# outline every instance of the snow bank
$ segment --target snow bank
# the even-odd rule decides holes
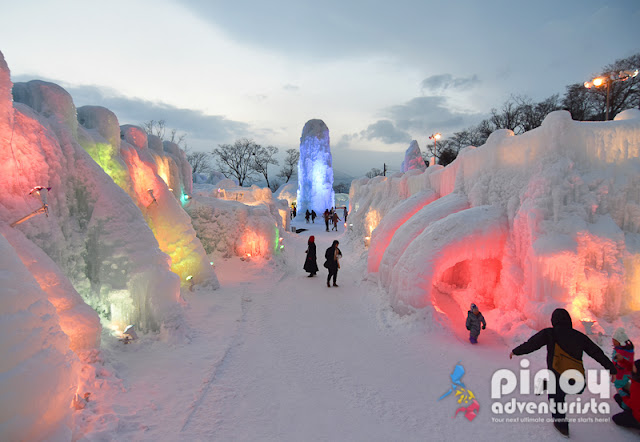
[[[0,342],[0,374],[0,432],[5,440],[40,440],[62,438],[71,439],[70,423],[71,413],[70,405],[77,388],[79,362],[69,347],[69,340],[60,328],[56,310],[31,274],[4,236],[0,234],[0,312],[0,334],[4,337]]]
[[[88,306],[59,267],[39,248],[29,240],[20,232],[6,226],[0,226],[0,231],[11,245],[25,267],[37,281],[41,289],[47,296],[48,301],[55,307],[61,329],[69,339],[69,347],[76,352],[89,349],[98,348],[100,344],[100,335],[102,329],[98,315],[92,308]]]
[[[229,187],[225,189],[210,185],[195,185],[193,199],[186,208],[192,218],[194,227],[207,253],[215,253],[227,257],[234,255],[245,257],[249,255],[253,257],[260,256],[269,258],[279,254],[283,232],[288,230],[290,224],[288,200],[274,198],[270,189],[253,186],[249,188],[241,187]]]
[[[405,200],[389,212],[381,221],[372,233],[369,250],[368,261],[368,272],[377,272],[383,255],[398,228],[408,221],[412,216],[426,205],[437,199],[436,193],[431,190],[427,190],[415,194]]]
[[[210,184],[215,185],[219,182],[227,178],[222,173],[217,171],[213,171],[208,174],[200,173],[193,174],[193,184]]]
[[[385,215],[398,204],[411,195],[409,187],[409,179],[417,174],[421,174],[420,170],[412,170],[404,174],[398,173],[388,177],[378,176],[371,179],[365,178],[354,180],[351,186],[349,196],[349,222],[354,225],[350,227],[350,236],[359,238],[370,237],[373,231]]]
[[[576,122],[564,111],[550,113],[539,128],[518,136],[507,130],[495,132],[482,147],[464,149],[455,161],[446,167],[431,167],[421,174],[411,171],[401,176],[354,180],[350,195],[352,229],[349,237],[360,242],[373,231],[369,257],[370,271],[380,270],[380,283],[389,290],[392,304],[400,310],[407,311],[406,306],[432,306],[441,320],[460,323],[471,299],[494,321],[494,327],[506,334],[511,332],[514,318],[533,328],[546,326],[552,308],[565,306],[575,318],[597,320],[606,334],[627,313],[639,310],[637,287],[639,254],[640,212],[640,120],[633,109],[608,122]],[[406,220],[399,214],[413,212],[410,196],[432,191],[439,199],[426,205]]]
[[[375,262],[379,261],[379,268],[380,282],[388,288],[393,269],[409,245],[431,224],[454,213],[469,208],[469,204],[465,195],[454,193],[437,200],[428,205],[421,208],[402,224],[397,226],[392,236],[384,249],[372,254],[370,247],[369,258],[369,267],[375,270]],[[415,195],[428,194],[425,190]],[[406,202],[412,202],[410,197]]]
[[[282,184],[274,194],[274,198],[287,200],[288,205],[290,208],[292,204],[297,201],[297,192],[298,186],[297,182],[291,182]]]

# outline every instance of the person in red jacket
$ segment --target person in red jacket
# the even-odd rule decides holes
[[[632,428],[640,429],[640,360],[636,360],[633,367],[631,384],[630,388],[629,395],[622,398],[625,405],[629,408],[620,413],[613,416],[612,419],[615,424],[620,426]]]
[[[634,346],[623,328],[619,327],[612,336],[612,341],[614,348],[612,357],[612,361],[616,367],[617,373],[614,381],[614,385],[617,391],[616,400],[623,409],[627,408],[620,399],[628,395],[629,382],[631,378],[634,361]]]

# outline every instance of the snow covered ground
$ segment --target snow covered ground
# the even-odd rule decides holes
[[[214,292],[182,290],[185,299],[184,334],[172,332],[173,341],[152,333],[127,346],[108,336],[103,336],[102,350],[85,370],[96,369],[102,386],[93,393],[85,409],[74,413],[76,440],[386,441],[449,440],[561,440],[550,423],[496,423],[491,411],[490,379],[497,368],[517,369],[519,361],[508,359],[510,348],[489,328],[481,334],[478,347],[467,343],[462,317],[456,334],[434,327],[417,313],[402,318],[391,310],[387,296],[379,291],[377,281],[362,279],[366,272],[366,255],[360,244],[340,244],[344,257],[338,277],[339,288],[326,288],[322,257],[332,240],[344,235],[325,232],[323,225],[295,221],[294,226],[310,229],[297,235],[286,233],[283,260],[243,261],[236,257],[217,261],[216,270],[222,287]],[[467,370],[462,380],[475,395],[481,408],[477,417],[471,421],[454,414],[458,405],[453,395],[437,401],[450,388],[449,377],[458,362]],[[637,434],[605,423],[571,424],[572,440],[637,440]],[[310,279],[302,269],[308,235],[317,237],[320,274]],[[544,366],[544,350],[530,356],[532,371]],[[595,363],[585,356],[586,368],[595,368]],[[587,401],[594,396],[585,391],[581,400]],[[611,410],[617,412],[617,406],[610,398]]]

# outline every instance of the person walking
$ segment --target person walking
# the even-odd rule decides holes
[[[329,213],[328,209],[325,209],[323,216],[325,223],[326,227],[326,231],[329,232],[330,213]]]
[[[309,223],[310,215],[310,213],[308,209],[307,208],[305,215],[306,224],[307,223]]]
[[[334,212],[332,217],[333,225],[332,231],[333,230],[334,230],[338,231],[337,224],[338,226],[338,221],[340,221],[340,219],[338,216],[337,212]]]
[[[316,251],[316,245],[314,241],[314,236],[310,236],[308,242],[308,247],[306,251],[306,259],[303,268],[305,271],[309,273],[308,277],[314,277],[318,271]]]
[[[552,416],[554,420],[554,427],[564,436],[569,437],[569,427],[566,417],[565,393],[559,385],[559,376],[568,369],[575,369],[584,372],[582,357],[584,351],[615,376],[617,371],[614,365],[603,352],[589,337],[573,328],[571,317],[567,310],[560,308],[554,310],[551,317],[552,327],[543,329],[531,337],[528,341],[513,349],[509,356],[529,354],[546,345],[547,349],[547,367],[554,373],[556,380],[556,394],[548,394],[550,402],[556,406],[552,410]]]
[[[297,210],[296,206],[293,206],[292,212],[293,214],[293,218],[295,218],[297,214]]]
[[[470,335],[469,340],[472,344],[477,344],[477,339],[480,334],[480,330],[486,329],[486,322],[484,317],[474,302],[470,307],[466,321],[466,328],[470,331]]]
[[[347,207],[344,207],[343,214],[344,222],[347,223],[348,212]]]
[[[313,210],[312,209],[311,214],[312,223],[315,223],[315,220],[317,216],[316,212]]]
[[[338,247],[340,241],[334,240],[331,247],[326,250],[325,255],[326,260],[323,266],[328,269],[327,287],[331,287],[330,282],[331,278],[333,278],[333,286],[338,287],[336,282],[338,270],[340,266],[339,260],[342,256],[340,249]]]

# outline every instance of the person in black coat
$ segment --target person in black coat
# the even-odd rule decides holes
[[[566,353],[573,358],[581,362],[583,353],[585,352],[604,367],[609,370],[612,375],[616,374],[616,368],[600,348],[586,335],[572,328],[572,322],[571,317],[567,310],[559,308],[553,311],[551,319],[552,327],[543,329],[531,337],[528,341],[513,349],[511,353],[510,358],[514,355],[522,355],[531,353],[546,345],[547,349],[547,366],[554,374],[556,378],[556,394],[548,394],[549,399],[553,399],[556,404],[564,403],[566,394],[559,386],[560,373],[553,369],[554,356],[556,344]],[[556,429],[565,436],[569,435],[568,423],[565,418],[566,413],[559,413],[557,409],[552,415]]]
[[[308,277],[314,277],[318,271],[316,251],[316,246],[314,240],[314,236],[310,236],[308,242],[308,247],[306,253],[306,258],[305,263],[303,267],[304,270],[309,273]]]
[[[325,209],[323,216],[325,223],[326,227],[326,231],[329,232],[329,223],[331,218],[330,218],[331,216],[328,210],[329,209]]]
[[[326,260],[324,265],[328,270],[327,287],[331,287],[330,280],[333,276],[333,287],[339,287],[336,283],[337,276],[338,270],[340,267],[339,260],[342,256],[340,249],[338,247],[340,241],[334,240],[331,247],[326,250],[325,255]]]

